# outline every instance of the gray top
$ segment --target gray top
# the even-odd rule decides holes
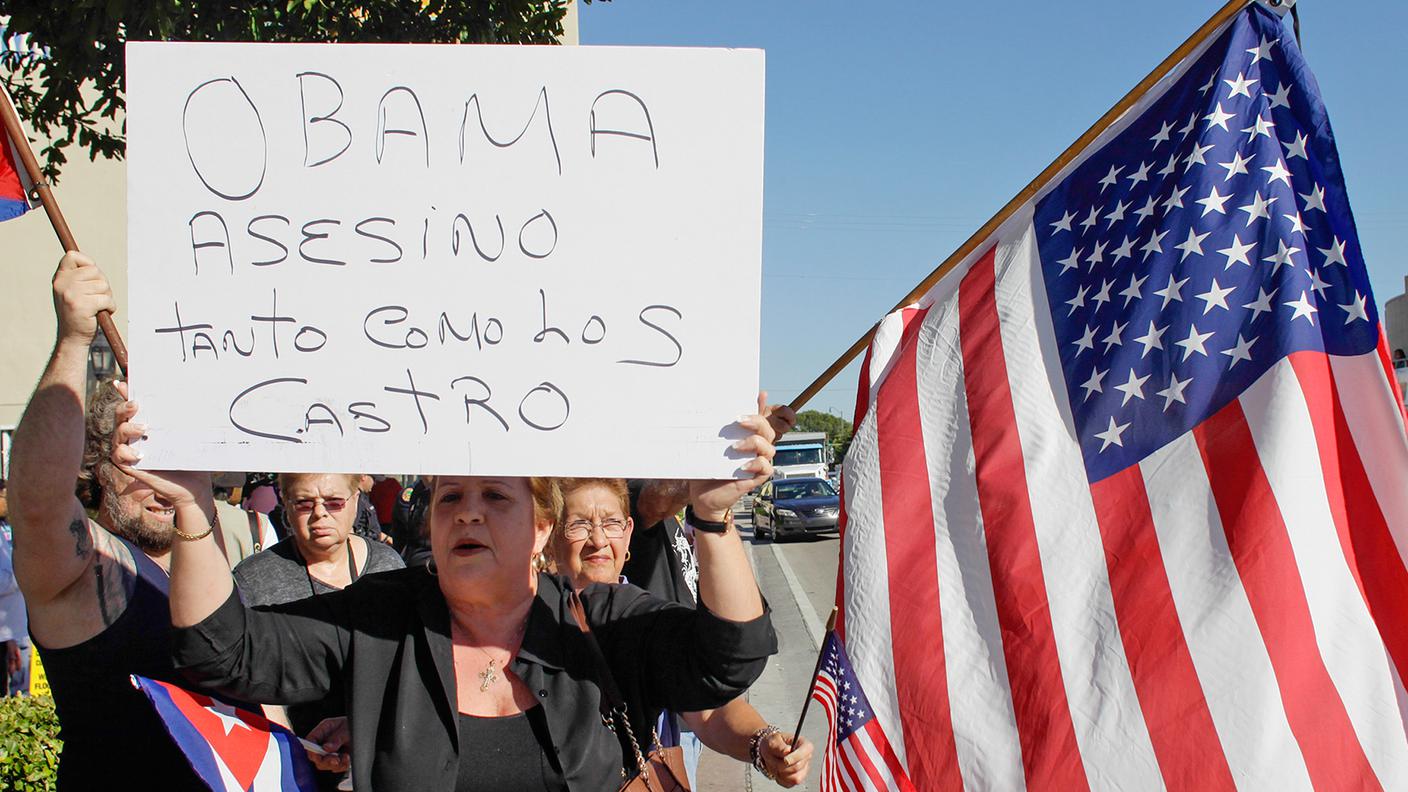
[[[233,572],[242,600],[251,608],[296,601],[317,594],[326,594],[337,590],[307,573],[291,537],[283,540],[239,563]],[[369,549],[366,563],[358,567],[358,576],[403,568],[404,564],[399,554],[383,542],[363,540]],[[348,541],[357,541],[352,536]]]

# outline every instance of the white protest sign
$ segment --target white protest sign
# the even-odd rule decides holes
[[[127,46],[127,128],[131,386],[149,432],[142,465],[160,469],[712,477],[735,476],[745,455],[728,448],[743,433],[731,422],[756,406],[760,298],[764,57],[756,50],[405,45],[134,43]]]

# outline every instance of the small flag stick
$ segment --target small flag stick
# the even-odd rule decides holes
[[[3,122],[4,128],[17,153],[32,185],[31,198],[37,198],[42,204],[54,230],[65,252],[78,252],[79,248],[40,169],[21,124],[18,114],[8,96],[8,92],[0,90],[0,94],[4,94],[4,100],[0,102],[0,118]],[[97,318],[98,324],[112,350],[114,357],[123,375],[127,374],[128,355],[126,347],[108,311],[102,311]]]
[[[795,749],[797,744],[800,739],[801,731],[812,698],[811,693],[823,662],[824,648],[819,650],[816,665],[808,687],[807,693],[789,751]],[[838,607],[834,605],[827,621],[825,631],[822,637],[823,647],[825,642],[825,637],[834,631],[838,615]]]

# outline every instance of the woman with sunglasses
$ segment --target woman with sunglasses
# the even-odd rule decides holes
[[[234,576],[245,603],[254,607],[276,604],[332,592],[351,584],[362,575],[404,567],[399,554],[382,542],[369,542],[352,532],[358,509],[359,493],[356,475],[287,473],[279,475],[279,486],[290,529],[289,537],[246,559],[235,568]]]
[[[243,602],[250,607],[264,607],[330,594],[351,584],[364,575],[403,568],[401,556],[383,542],[368,541],[352,532],[360,495],[357,475],[331,474],[282,473],[278,480],[290,536],[241,562],[232,572]],[[286,706],[289,727],[298,735],[306,735],[325,718],[345,715],[345,704],[336,695],[319,701]],[[324,786],[336,785],[336,776],[320,779]]]

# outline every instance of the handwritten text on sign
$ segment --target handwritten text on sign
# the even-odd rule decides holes
[[[763,56],[757,51],[667,49],[408,45],[139,44],[127,48],[131,385],[151,431],[143,450],[146,466],[189,469],[721,477],[734,474],[743,455],[727,450],[737,431],[724,428],[752,406],[757,387],[761,237]]]

